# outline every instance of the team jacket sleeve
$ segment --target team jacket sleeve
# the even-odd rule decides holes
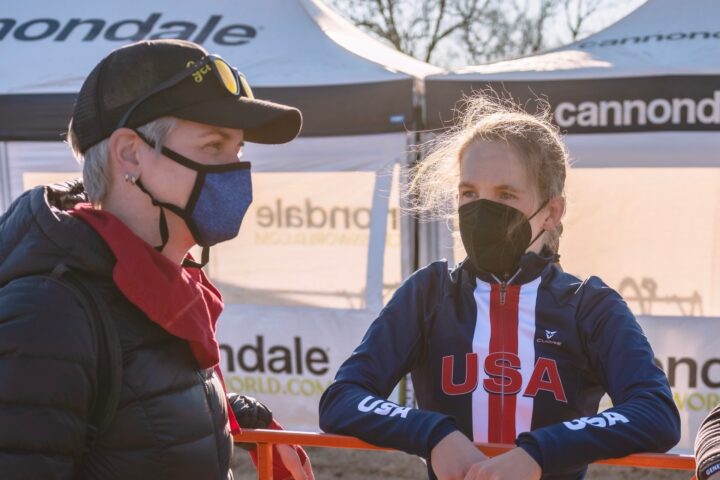
[[[17,280],[0,289],[0,471],[3,479],[23,479],[32,478],[54,480],[75,479],[75,469],[83,451],[89,407],[95,375],[93,359],[94,343],[87,318],[81,306],[64,287],[48,279],[30,277]]]
[[[664,452],[677,444],[680,436],[680,420],[665,374],[654,363],[654,355],[646,337],[626,304],[619,295],[596,279],[591,279],[585,287],[590,291],[585,293],[578,312],[578,321],[592,368],[612,400],[613,407],[593,417],[584,417],[534,430],[520,435],[517,443],[540,462],[544,475],[579,470],[587,464],[600,459],[620,457],[639,452]]]
[[[347,360],[341,365],[331,386],[324,393],[319,404],[320,426],[324,431],[355,436],[376,445],[397,449],[413,454],[428,458],[431,450],[443,437],[457,429],[452,418],[439,413],[400,406],[386,400],[400,379],[411,369],[414,358],[419,352],[422,337],[419,324],[426,315],[432,315],[432,284],[431,271],[423,269],[408,279],[398,290],[367,331],[361,343]]]

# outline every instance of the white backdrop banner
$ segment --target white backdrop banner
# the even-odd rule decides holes
[[[672,389],[675,402],[680,412],[682,431],[681,441],[673,451],[688,454],[693,453],[694,440],[700,424],[710,410],[720,402],[720,317],[640,317],[639,321],[653,348],[657,362],[667,375]]]
[[[374,315],[367,311],[288,307],[261,307],[249,305],[228,305],[218,326],[218,338],[221,345],[221,366],[228,391],[232,391],[257,398],[272,410],[276,419],[288,429],[311,431],[319,431],[318,420],[318,403],[323,392],[332,381],[339,366],[360,342]]]

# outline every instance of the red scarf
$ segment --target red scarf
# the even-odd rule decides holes
[[[174,263],[136,235],[116,217],[107,211],[94,209],[90,204],[80,202],[70,214],[85,221],[102,237],[117,259],[112,273],[114,282],[127,299],[145,313],[148,318],[159,325],[170,334],[187,341],[193,354],[201,368],[214,368],[222,382],[219,364],[219,349],[216,337],[216,323],[224,305],[219,291],[214,287],[201,269],[182,267]],[[228,403],[228,415],[232,433],[240,433],[240,428]]]

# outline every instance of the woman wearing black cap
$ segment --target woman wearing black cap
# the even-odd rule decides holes
[[[244,142],[283,143],[292,140],[300,131],[301,115],[296,109],[254,99],[245,79],[221,59],[188,41],[162,40],[132,44],[112,52],[96,66],[79,92],[67,140],[83,167],[83,183],[41,187],[23,194],[0,219],[0,470],[3,478],[112,479],[231,479],[232,432],[241,426],[277,426],[268,410],[250,398],[226,395],[218,366],[219,350],[214,328],[223,307],[221,295],[199,268],[208,261],[209,247],[236,236],[252,197],[250,163],[239,160]],[[281,446],[275,456],[275,478],[313,479],[308,459],[300,447]],[[187,253],[195,244],[204,247],[199,262]]]

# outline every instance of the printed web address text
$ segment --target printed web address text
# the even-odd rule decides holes
[[[673,399],[679,411],[708,412],[720,403],[720,394],[709,392],[701,392],[681,391],[673,390]],[[606,395],[601,401],[599,407],[599,412],[612,407],[612,403]]]
[[[320,396],[332,382],[332,380],[325,381],[316,379],[296,377],[287,379],[265,376],[247,376],[229,375],[224,377],[225,383],[228,391],[246,395],[285,395],[309,397],[316,396]]]

